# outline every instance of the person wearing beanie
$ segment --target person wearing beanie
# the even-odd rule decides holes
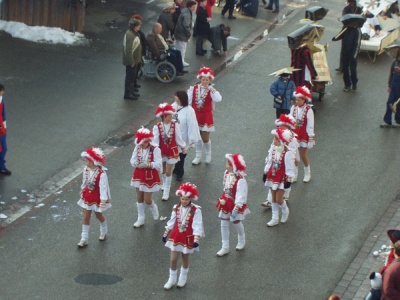
[[[395,258],[386,270],[383,275],[382,286],[382,293],[381,300],[395,300],[400,299],[400,279],[399,281],[400,275],[400,241],[397,241],[394,245],[394,254]]]
[[[400,230],[394,229],[391,229],[387,230],[387,236],[389,237],[390,241],[391,248],[389,253],[387,257],[386,258],[384,266],[383,266],[379,272],[379,273],[383,275],[385,271],[395,258],[394,251],[394,244],[398,241],[400,240]]]
[[[135,168],[131,180],[131,186],[136,187],[138,219],[133,225],[134,228],[139,228],[145,224],[145,205],[151,210],[154,220],[158,220],[159,216],[158,208],[152,198],[152,194],[160,190],[161,184],[159,173],[162,164],[161,151],[158,145],[154,144],[153,141],[154,135],[149,129],[141,127],[135,134],[135,147],[130,160],[131,165]]]
[[[197,78],[200,80],[200,83],[189,88],[188,93],[189,104],[194,108],[201,136],[201,140],[196,145],[196,154],[195,158],[192,162],[193,165],[197,165],[201,163],[204,149],[205,152],[205,163],[208,164],[211,162],[211,146],[210,133],[215,131],[213,113],[214,107],[216,102],[220,102],[222,99],[221,95],[211,84],[211,82],[214,78],[214,71],[210,68],[206,67],[202,67],[198,72]]]
[[[138,86],[136,82],[138,73],[138,69],[142,62],[142,47],[139,32],[142,22],[138,19],[132,17],[129,21],[129,27],[124,36],[123,45],[123,64],[126,68],[125,83],[125,88],[124,99],[129,100],[137,100],[140,95],[138,93]]]
[[[297,136],[293,131],[296,125],[296,121],[292,115],[288,114],[281,114],[279,118],[275,121],[275,125],[279,128],[287,129],[292,133],[292,137],[291,141],[288,145],[288,148],[295,153],[295,171],[294,169],[295,174],[292,180],[293,184],[297,179],[297,175],[298,169],[296,164],[299,164],[300,158],[298,148],[298,142],[296,136]],[[268,189],[267,201],[262,203],[261,205],[267,208],[271,208],[272,198],[272,194],[270,189]],[[288,203],[290,195],[291,190],[291,186],[287,188],[284,188],[284,192],[283,199]],[[271,143],[270,151],[272,151],[275,143]]]
[[[295,167],[295,153],[288,146],[292,140],[293,136],[289,129],[277,128],[276,130],[272,130],[271,133],[274,137],[273,144],[274,142],[274,147],[270,150],[266,159],[266,164],[264,170],[263,181],[265,182],[265,186],[271,190],[272,198],[272,202],[271,206],[272,212],[272,218],[267,224],[268,228],[279,224],[279,207],[282,211],[281,222],[282,224],[287,221],[289,214],[289,209],[283,198],[285,188],[289,188],[295,173],[294,171]]]
[[[221,257],[229,253],[229,222],[231,221],[234,225],[238,234],[238,242],[236,248],[237,252],[243,250],[245,246],[245,235],[243,221],[246,215],[250,213],[247,204],[248,185],[245,178],[246,164],[242,155],[238,153],[236,154],[226,154],[225,157],[227,160],[223,180],[223,191],[222,195],[218,200],[216,206],[219,212],[219,217],[221,221],[222,248],[217,252],[217,256]]]
[[[382,277],[380,273],[376,272],[372,272],[369,277],[370,278],[371,288],[370,290],[364,299],[365,300],[379,300],[382,298],[381,297]]]
[[[85,158],[86,164],[83,171],[83,179],[81,187],[80,198],[77,203],[83,210],[83,220],[81,238],[78,244],[77,244],[79,248],[85,248],[88,244],[89,234],[91,214],[93,210],[100,223],[100,232],[99,241],[105,241],[108,230],[107,221],[103,213],[103,212],[111,207],[110,199],[111,199],[107,175],[105,171],[108,169],[103,166],[106,158],[104,153],[99,147],[89,147],[87,150],[81,153],[81,157]]]
[[[189,255],[199,251],[199,246],[200,240],[204,235],[204,229],[202,217],[201,207],[193,203],[192,201],[197,201],[199,194],[197,188],[194,184],[188,182],[180,185],[175,194],[180,197],[180,202],[174,206],[172,212],[170,220],[167,223],[162,239],[166,247],[170,248],[171,252],[170,259],[170,263],[169,278],[164,287],[167,291],[176,285],[179,289],[186,285],[189,268]],[[180,271],[179,279],[177,278],[178,268],[178,262],[180,252],[182,256],[182,265]]]
[[[271,84],[270,88],[270,92],[274,98],[274,101],[273,105],[276,110],[276,117],[278,120],[281,114],[290,114],[290,108],[294,101],[294,97],[293,94],[295,90],[295,83],[290,78],[293,68],[287,68],[276,71],[278,72],[272,73],[280,77],[276,81]]]
[[[162,187],[163,191],[162,200],[166,202],[169,198],[172,176],[172,170],[174,166],[179,160],[179,153],[186,154],[186,144],[182,137],[179,124],[175,121],[173,117],[176,113],[176,111],[170,103],[161,103],[156,110],[156,116],[161,118],[161,121],[156,124],[153,128],[154,140],[159,146],[161,150],[162,160],[162,180],[163,184]]]
[[[303,86],[304,87],[297,87],[294,93],[295,101],[295,105],[291,107],[290,114],[295,118],[296,122],[296,127],[293,132],[297,134],[297,139],[299,143],[299,149],[300,157],[304,165],[304,177],[303,182],[308,182],[311,180],[310,161],[308,157],[307,152],[310,148],[311,150],[315,144],[314,121],[314,113],[311,107],[307,102],[312,100],[310,91],[307,87]],[[295,183],[297,180],[297,175],[294,179]]]

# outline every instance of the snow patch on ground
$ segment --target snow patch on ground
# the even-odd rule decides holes
[[[69,32],[60,28],[47,27],[41,26],[29,26],[23,23],[11,21],[6,21],[0,20],[0,31],[4,31],[8,33],[13,37],[35,42],[40,43],[56,44],[77,45],[87,45],[89,41],[85,37],[83,34],[77,32],[75,33]]]

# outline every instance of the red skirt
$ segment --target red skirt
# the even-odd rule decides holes
[[[210,128],[214,126],[213,114],[212,111],[207,112],[203,112],[195,111],[197,121],[200,128],[205,127]]]
[[[179,230],[173,230],[170,235],[169,239],[167,240],[173,243],[173,246],[175,246],[179,245],[188,249],[193,249],[194,237],[194,235],[188,235],[187,232],[179,232]]]
[[[226,214],[231,214],[235,206],[235,204],[233,200],[228,198],[224,196],[221,197],[223,198],[219,198],[217,202],[216,207],[218,211],[221,211]],[[247,208],[247,204],[243,204],[241,208],[238,211],[239,214],[243,214],[244,212]],[[223,206],[220,202],[221,200],[222,199],[226,201],[224,205]]]
[[[150,168],[136,168],[133,173],[132,182],[137,182],[147,187],[148,188],[152,188],[156,185],[162,184],[160,179],[158,170]]]

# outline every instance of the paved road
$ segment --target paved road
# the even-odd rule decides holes
[[[360,77],[359,92],[350,94],[343,94],[341,78],[332,72],[334,84],[330,86],[324,102],[314,104],[317,110],[316,121],[317,144],[311,155],[313,180],[308,184],[296,183],[290,204],[291,214],[286,224],[272,228],[265,227],[271,212],[261,210],[259,203],[264,200],[266,192],[261,183],[261,174],[275,114],[267,90],[273,79],[265,75],[288,64],[289,54],[285,36],[300,26],[297,21],[305,11],[299,8],[292,19],[279,26],[266,38],[246,52],[244,58],[233,63],[220,74],[215,82],[223,97],[215,112],[217,130],[213,135],[213,163],[209,166],[187,166],[186,180],[194,182],[199,186],[205,222],[206,238],[202,241],[200,254],[192,255],[188,286],[184,289],[165,292],[162,288],[168,276],[168,251],[160,241],[165,222],[153,222],[148,214],[147,226],[137,231],[131,227],[135,217],[134,196],[128,184],[131,171],[129,160],[134,145],[119,148],[108,161],[113,207],[107,214],[110,228],[109,238],[106,243],[97,242],[98,226],[95,220],[91,229],[90,245],[83,252],[74,248],[79,238],[81,216],[75,203],[78,192],[79,179],[74,180],[58,194],[44,202],[45,206],[34,210],[16,225],[3,231],[0,243],[2,274],[0,281],[3,299],[53,299],[56,295],[61,299],[84,297],[130,299],[134,298],[167,299],[178,297],[200,299],[234,298],[275,299],[324,299],[333,290],[366,238],[397,194],[397,167],[393,163],[398,157],[391,149],[398,149],[397,130],[379,130],[386,96],[385,87],[390,59],[383,54],[373,65],[362,55],[359,62]],[[249,204],[252,213],[245,222],[247,246],[244,252],[232,252],[224,258],[214,256],[220,245],[219,224],[214,204],[221,191],[221,181],[227,152],[242,152],[248,164]],[[341,28],[335,17],[340,14],[339,0],[327,4],[330,11],[328,17],[320,23],[326,27],[323,44]],[[339,52],[339,44],[333,44],[328,53],[329,66],[334,70]],[[161,215],[168,216],[176,198],[159,205]],[[85,279],[92,279],[100,285],[83,284]],[[232,227],[231,247],[235,246],[235,235]],[[152,105],[159,103],[159,99],[148,98]],[[129,103],[132,111],[138,109],[139,105]],[[143,112],[155,109],[149,105]],[[23,289],[15,283],[24,282]],[[106,136],[99,134],[99,142]],[[160,194],[154,197],[159,201]]]

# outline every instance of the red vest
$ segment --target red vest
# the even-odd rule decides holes
[[[193,89],[192,102],[192,106],[196,112],[211,112],[213,109],[212,99],[211,96],[210,91],[207,91],[204,96],[204,102],[202,106],[198,104],[198,92],[196,92],[200,89],[200,85],[195,85]]]
[[[90,207],[90,205],[95,203],[100,204],[100,189],[99,184],[101,175],[103,172],[103,170],[99,169],[96,177],[94,178],[93,179],[93,183],[92,181],[90,186],[89,183],[89,179],[90,181],[89,174],[89,168],[85,168],[85,183],[86,185],[83,191],[82,197],[86,204],[87,203]]]
[[[175,130],[176,122],[172,121],[170,128],[168,132],[164,132],[163,123],[161,122],[157,123],[157,126],[160,134],[159,141],[159,146],[163,157],[174,158],[178,158],[179,154],[178,146],[176,142],[176,128]]]

